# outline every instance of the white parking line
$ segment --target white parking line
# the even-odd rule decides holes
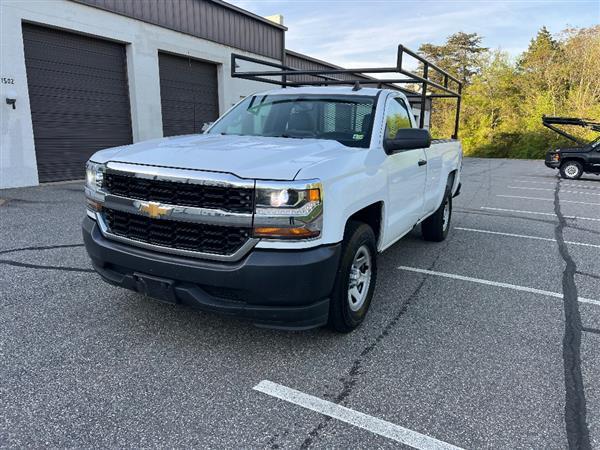
[[[517,210],[500,208],[486,207],[480,207],[480,209],[495,211],[506,212],[512,212],[517,213],[537,215],[552,216],[556,218],[556,214],[552,213],[548,213],[531,211]],[[600,222],[600,218],[591,218],[575,216],[562,216],[567,219],[581,220],[596,221]]]
[[[486,230],[476,229],[460,227],[454,227],[455,230],[468,231],[486,234],[505,236],[509,237],[522,238],[552,242],[554,243],[557,241],[554,239],[542,237],[508,233]],[[600,248],[600,245],[592,244],[570,241],[565,241],[566,244],[582,246],[596,248]]]
[[[596,189],[600,188],[600,182],[595,185],[593,183],[588,185],[584,184],[574,184],[565,180],[564,179],[561,183],[562,185],[572,187],[581,188]],[[555,185],[556,183],[557,182],[549,181],[540,181],[520,180],[512,180],[513,182],[522,183],[545,184],[551,184]]]
[[[418,449],[460,450],[460,448],[428,436],[400,426],[322,399],[264,379],[252,389],[274,397],[347,423],[412,447]]]
[[[562,299],[564,293],[560,293],[522,286],[476,278],[447,273],[428,270],[405,266],[399,266],[398,269],[413,272],[453,279],[497,287],[505,288],[514,290],[542,295]],[[578,297],[578,301],[582,303],[592,304],[600,307],[600,301],[583,297]]]
[[[549,191],[555,191],[555,189],[547,188],[526,187],[518,186],[507,186],[507,188],[514,189],[528,190]],[[593,195],[600,196],[600,193],[591,192],[579,191],[562,190],[562,189],[559,191],[562,193],[572,193],[576,194]]]
[[[548,198],[542,198],[522,196],[518,196],[498,194],[497,197],[508,198],[524,199],[529,200],[552,201],[554,201],[554,199]],[[584,202],[568,200],[565,200],[561,199],[560,202],[563,203],[570,203],[587,205],[594,206],[600,206],[600,203]]]

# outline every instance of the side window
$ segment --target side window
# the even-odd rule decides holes
[[[400,98],[393,98],[388,101],[386,113],[386,120],[385,139],[394,139],[399,129],[406,128],[412,128],[409,113],[404,101]]]

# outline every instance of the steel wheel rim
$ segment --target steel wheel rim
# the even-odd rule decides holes
[[[569,164],[565,169],[565,173],[570,177],[574,177],[578,174],[579,170],[578,167],[573,164]]]
[[[363,244],[356,252],[350,271],[347,296],[349,307],[353,312],[360,310],[366,301],[368,294],[371,280],[372,272],[371,255],[369,249]]]
[[[443,229],[444,231],[449,228],[450,216],[450,203],[448,199],[447,198],[444,205],[443,216]]]

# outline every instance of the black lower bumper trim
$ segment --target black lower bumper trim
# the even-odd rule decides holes
[[[305,250],[284,251],[256,249],[241,261],[233,263],[210,262],[150,251],[109,240],[103,237],[95,221],[85,217],[83,225],[84,242],[95,269],[105,281],[167,302],[183,304],[201,309],[251,320],[258,325],[276,328],[305,329],[321,326],[327,322],[329,307],[329,297],[333,289],[340,255],[340,244]]]

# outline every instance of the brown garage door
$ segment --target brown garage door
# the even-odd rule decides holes
[[[200,133],[204,123],[214,121],[218,116],[218,97],[217,70],[216,65],[184,57],[160,53],[159,60],[163,131],[164,136]]]
[[[125,51],[124,45],[76,34],[28,24],[23,24],[25,58],[39,178],[40,182],[56,181],[83,178],[85,162],[96,150],[131,143],[132,138]]]

